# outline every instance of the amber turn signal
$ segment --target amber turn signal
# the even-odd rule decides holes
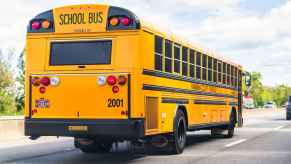
[[[119,23],[119,19],[114,17],[110,19],[110,25],[113,26],[117,26]]]
[[[47,20],[46,20],[42,22],[42,28],[47,29],[50,27],[50,22]]]

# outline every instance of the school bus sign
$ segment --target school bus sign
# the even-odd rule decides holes
[[[66,33],[85,32],[99,32],[106,31],[106,20],[108,12],[108,6],[92,5],[86,5],[81,7],[75,6],[63,7],[54,9],[55,31],[57,33]]]

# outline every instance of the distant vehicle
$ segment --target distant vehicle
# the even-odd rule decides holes
[[[291,96],[289,96],[288,101],[286,108],[286,119],[289,120],[291,119]]]
[[[267,102],[263,107],[263,108],[268,109],[275,109],[277,107],[275,102],[271,101]]]
[[[249,97],[244,97],[243,100],[243,107],[246,109],[254,109],[255,107],[253,98]]]
[[[288,101],[286,102],[281,106],[284,108],[286,108],[288,105],[289,104]]]

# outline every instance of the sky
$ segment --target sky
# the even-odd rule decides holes
[[[11,50],[15,50],[19,55],[25,44],[25,39],[26,27],[29,20],[39,13],[55,7],[74,4],[97,3],[108,4],[129,9],[135,13],[141,18],[152,24],[158,28],[169,31],[187,40],[198,43],[204,47],[224,56],[237,63],[242,65],[248,71],[256,71],[261,73],[263,77],[263,84],[272,86],[280,84],[287,84],[291,85],[291,48],[291,0],[158,0],[92,0],[88,1],[84,0],[52,0],[48,1],[30,0],[12,0],[5,1],[5,5],[0,5],[0,49],[8,55]],[[15,66],[15,59],[10,59],[6,56],[1,56],[6,58]]]

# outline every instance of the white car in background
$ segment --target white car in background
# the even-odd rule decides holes
[[[268,109],[276,109],[277,107],[276,103],[272,101],[270,101],[266,103],[263,107],[263,108]]]

